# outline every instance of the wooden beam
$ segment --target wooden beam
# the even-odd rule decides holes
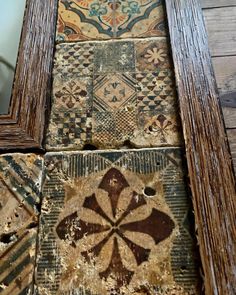
[[[186,147],[186,153],[188,165],[198,237],[205,279],[205,293],[210,295],[214,294],[221,295],[231,295],[235,294],[236,279],[235,275],[236,259],[236,201],[235,180],[232,167],[232,163],[220,108],[217,88],[212,66],[200,2],[196,0],[168,0],[166,3],[174,62],[184,136]]]

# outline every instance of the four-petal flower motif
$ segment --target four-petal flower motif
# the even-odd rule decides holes
[[[122,193],[125,189],[130,188],[129,184],[123,174],[117,168],[110,168],[103,177],[98,187],[98,189],[106,192],[109,198],[112,212],[112,217],[107,214],[100,205],[95,193],[85,198],[83,204],[83,210],[89,209],[99,215],[105,221],[101,224],[95,223],[92,220],[88,222],[79,217],[77,210],[60,221],[56,228],[56,231],[59,238],[68,242],[72,247],[76,248],[76,242],[87,236],[98,233],[105,233],[103,239],[93,246],[80,253],[88,263],[92,263],[92,258],[98,257],[101,253],[104,246],[113,238],[113,244],[111,256],[109,264],[106,269],[99,272],[100,278],[106,280],[110,278],[114,279],[116,283],[114,287],[118,289],[123,286],[129,284],[135,272],[129,269],[124,265],[119,247],[119,239],[123,241],[133,254],[137,267],[146,261],[148,261],[151,249],[139,245],[126,235],[127,232],[146,234],[151,237],[156,245],[170,236],[175,226],[173,220],[165,213],[160,211],[155,208],[151,209],[149,216],[143,219],[129,222],[125,219],[130,215],[135,214],[135,210],[142,207],[145,210],[147,203],[145,195],[133,191],[131,195],[127,208],[120,214],[118,214],[119,204],[119,199]]]

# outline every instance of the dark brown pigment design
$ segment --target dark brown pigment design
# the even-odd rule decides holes
[[[85,222],[78,218],[77,211],[62,220],[57,227],[56,231],[60,239],[67,240],[69,239],[71,246],[76,247],[75,242],[87,235],[109,231],[105,238],[95,246],[87,251],[81,252],[81,253],[89,263],[91,257],[97,257],[108,240],[113,237],[113,247],[111,259],[108,268],[104,271],[99,273],[100,277],[106,279],[110,277],[116,280],[116,288],[129,284],[133,276],[134,272],[129,270],[123,265],[119,250],[117,236],[123,239],[123,240],[131,250],[136,260],[138,266],[148,260],[151,249],[146,249],[134,243],[123,234],[127,231],[136,232],[147,234],[152,237],[156,244],[157,244],[170,236],[175,225],[168,215],[153,208],[151,214],[145,219],[125,224],[121,224],[125,217],[131,213],[134,210],[147,204],[144,195],[133,192],[131,200],[127,208],[121,216],[122,217],[116,219],[116,211],[119,197],[123,189],[130,186],[129,185],[124,176],[116,168],[112,168],[105,174],[98,188],[105,190],[107,192],[110,199],[114,221],[110,219],[100,206],[97,201],[95,193],[85,199],[83,207],[94,211],[106,220],[110,225],[103,225]]]

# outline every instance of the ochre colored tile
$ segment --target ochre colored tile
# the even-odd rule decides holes
[[[197,294],[198,276],[198,266],[196,257],[194,240],[192,236],[191,209],[190,199],[186,193],[183,170],[181,162],[181,149],[144,149],[143,150],[57,153],[47,153],[45,159],[45,180],[43,188],[43,199],[40,223],[39,246],[37,260],[37,268],[35,281],[38,294],[89,294],[93,295],[128,294],[181,294],[186,295]]]
[[[162,0],[130,0],[126,1],[118,0],[74,0],[70,1],[64,0],[59,0],[59,10],[57,32],[57,41],[62,42],[69,41],[102,40],[118,38],[141,37],[166,36],[167,32],[164,19],[163,2]]]
[[[57,32],[57,41],[71,41],[86,40],[97,39],[95,40],[110,39],[114,35],[113,20],[113,0],[101,0],[97,1],[91,0],[75,0],[69,1],[63,0],[59,0],[59,10]]]
[[[42,169],[43,162],[41,157],[33,154],[8,154],[0,157],[0,194],[1,198],[0,215],[0,290],[1,294],[32,294],[33,282],[33,276],[35,264],[36,243],[37,239],[37,230],[40,200],[41,193]]]
[[[167,36],[167,30],[166,25],[164,20],[163,1],[159,0],[138,0],[134,1],[132,0],[124,1],[120,0],[116,0],[115,8],[115,25],[115,37],[120,38],[142,37]]]
[[[122,74],[113,73],[105,75],[97,75],[94,80],[93,87],[93,109],[97,111],[106,111],[108,110],[113,111],[130,107],[136,107],[136,79],[135,74],[131,73],[132,74]]]

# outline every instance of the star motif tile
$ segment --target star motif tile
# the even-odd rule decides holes
[[[8,154],[0,156],[0,248],[0,292],[3,294],[32,294],[33,286],[33,278],[35,263],[36,246],[37,236],[38,219],[41,197],[41,189],[43,161],[41,157],[33,154]]]
[[[119,148],[128,144],[135,147],[176,146],[182,146],[182,141],[177,97],[175,87],[174,74],[169,55],[166,38],[158,37],[150,40],[136,39],[136,40],[70,43],[62,43],[57,46],[55,57],[52,108],[47,135],[46,146],[47,150],[81,150],[87,145],[92,145],[99,149]]]
[[[194,240],[192,236],[190,219],[191,207],[184,183],[181,149],[163,149],[116,151],[47,153],[45,159],[45,175],[43,189],[43,198],[40,222],[39,244],[35,282],[38,294],[78,294],[82,292],[93,295],[128,294],[185,294],[197,294],[198,279],[198,267],[194,249]]]
[[[74,0],[70,1],[66,0],[60,0],[59,3],[57,33],[57,42],[89,40],[104,40],[118,38],[142,37],[163,36],[167,36],[167,31],[164,17],[163,0],[129,0],[125,1],[119,0]]]

